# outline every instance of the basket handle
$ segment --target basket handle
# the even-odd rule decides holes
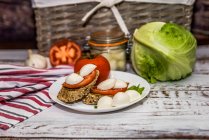
[[[101,2],[97,5],[91,10],[82,18],[82,22],[85,23],[89,18],[92,14],[102,7],[107,7],[111,8],[112,11],[114,16],[115,16],[117,22],[121,29],[125,34],[127,36],[131,35],[130,34],[126,25],[122,17],[121,16],[121,15],[115,5],[116,4],[120,3],[124,0],[98,0]]]

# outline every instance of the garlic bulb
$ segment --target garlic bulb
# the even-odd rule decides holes
[[[28,51],[29,57],[27,61],[26,59],[26,65],[32,67],[41,69],[46,68],[47,68],[47,59],[43,56],[38,54],[34,54],[33,55],[32,50],[30,50]]]

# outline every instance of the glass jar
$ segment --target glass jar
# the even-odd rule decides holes
[[[111,70],[117,70],[124,71],[126,67],[126,48],[128,40],[125,36],[124,33],[117,29],[112,29],[110,30],[100,31],[92,33],[88,42],[88,46],[90,47],[90,52],[92,55],[96,55],[101,54],[109,61],[111,68]]]

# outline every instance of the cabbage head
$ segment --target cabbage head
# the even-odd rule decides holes
[[[154,83],[158,80],[159,81],[165,81],[178,80],[184,78],[188,75],[191,74],[195,63],[196,55],[196,49],[197,45],[196,40],[192,34],[182,26],[172,23],[156,22],[152,22],[144,25],[140,28],[135,30],[133,37],[133,46],[131,54],[131,58],[133,66],[137,74],[138,74],[147,79],[150,83]]]

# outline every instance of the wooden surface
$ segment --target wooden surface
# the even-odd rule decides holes
[[[6,131],[0,129],[0,136],[9,138],[13,137],[36,138],[92,138],[205,138],[209,139],[209,59],[208,55],[209,51],[207,48],[201,48],[204,50],[198,50],[198,59],[196,64],[194,73],[189,77],[180,81],[153,84],[149,95],[146,99],[139,103],[125,109],[116,112],[96,114],[84,113],[71,110],[59,105],[55,105],[49,109],[42,112],[37,115],[32,117],[25,121]]]

